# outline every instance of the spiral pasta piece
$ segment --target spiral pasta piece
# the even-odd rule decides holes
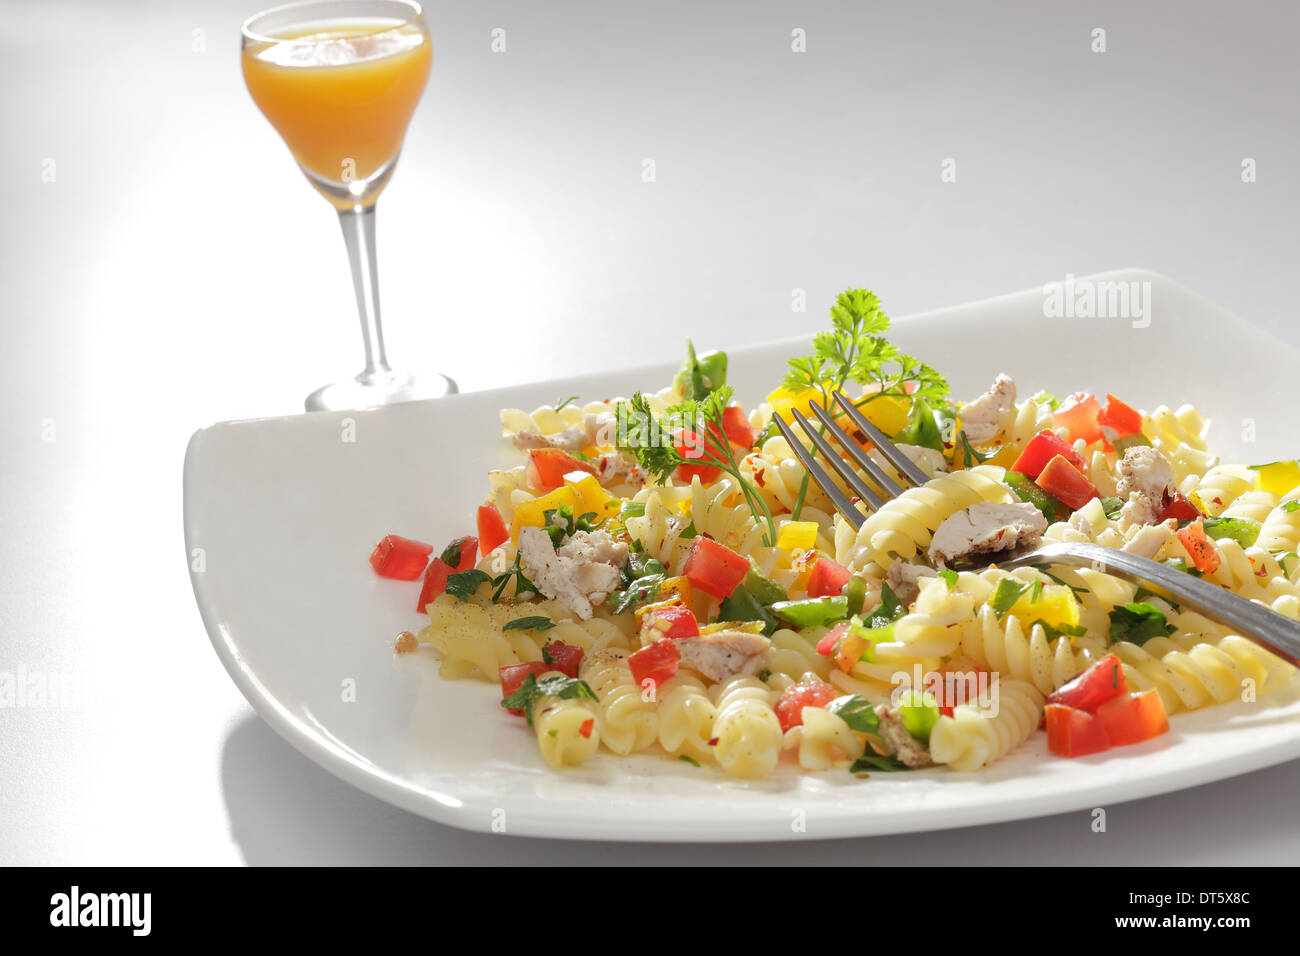
[[[1010,613],[1000,622],[992,606],[984,605],[974,619],[966,622],[963,628],[961,650],[980,666],[1008,677],[1032,684],[1043,694],[1050,694],[1088,667],[1087,657],[1075,653],[1069,638],[1064,636],[1050,643],[1042,626],[1035,624],[1027,634],[1018,618]]]
[[[1262,521],[1262,526],[1257,545],[1266,551],[1295,553],[1300,550],[1300,506],[1288,511],[1287,507],[1300,501],[1300,486],[1288,492],[1278,504],[1269,511]]]
[[[1111,649],[1122,661],[1127,682],[1132,690],[1156,689],[1168,713],[1199,708],[1236,699],[1244,699],[1246,690],[1260,692],[1282,686],[1294,676],[1294,669],[1287,663],[1242,637],[1230,634],[1213,643],[1196,643],[1165,638],[1153,638],[1140,647],[1128,642],[1116,642]]]
[[[849,765],[865,751],[865,745],[842,718],[820,707],[805,707],[802,712],[802,724],[792,728],[784,734],[783,747],[794,751],[799,764],[804,770],[821,771]]]
[[[782,749],[783,733],[773,708],[773,694],[761,681],[749,676],[737,676],[712,688],[710,694],[716,708],[716,717],[713,723],[714,757],[725,772],[735,777],[756,778],[769,774],[775,767]]]
[[[886,570],[895,558],[909,560],[929,545],[934,532],[943,521],[954,513],[982,501],[1003,503],[1018,500],[1002,481],[1005,471],[1001,467],[981,465],[930,480],[925,485],[907,490],[867,518],[857,531],[840,517],[836,516],[835,545],[836,561],[854,571],[863,570],[873,565]]]
[[[975,705],[967,704],[956,707],[951,716],[941,716],[931,731],[929,746],[932,760],[963,772],[977,770],[1001,758],[1025,741],[1037,728],[1043,714],[1044,696],[1034,685],[1024,681],[1004,678],[996,683],[996,714],[987,714]]]
[[[595,701],[585,698],[564,699],[556,696],[542,695],[534,699],[531,708],[532,721],[542,756],[550,767],[558,769],[583,763],[595,754],[600,744],[599,712]],[[546,672],[539,680],[551,677],[564,677],[558,672]]]
[[[717,713],[714,703],[709,697],[701,680],[685,670],[679,670],[676,675],[659,685],[657,692],[659,727],[659,741],[662,747],[671,754],[687,756],[698,761],[713,762],[715,749],[710,745]]]
[[[1208,469],[1204,474],[1188,474],[1180,484],[1180,492],[1189,498],[1195,493],[1201,507],[1211,516],[1219,516],[1243,495],[1254,490],[1256,473],[1244,464],[1226,463]]]
[[[829,658],[816,652],[816,643],[825,629],[808,629],[803,632],[782,628],[774,632],[769,639],[771,644],[767,666],[773,675],[780,675],[792,682],[797,682],[810,672],[824,681],[832,667]]]
[[[601,740],[608,750],[623,755],[645,749],[657,740],[659,728],[658,710],[653,700],[647,699],[640,686],[636,684],[627,663],[628,652],[621,648],[607,647],[584,656],[579,675],[599,697]]]

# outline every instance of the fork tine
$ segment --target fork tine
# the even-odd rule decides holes
[[[790,414],[798,423],[824,457],[826,463],[850,485],[853,489],[874,511],[883,506],[883,500],[852,468],[845,464],[833,447],[797,409],[791,409]]]
[[[833,397],[850,418],[877,447],[885,458],[896,468],[904,479],[918,486],[925,484],[930,478],[894,445],[890,439],[865,417],[849,398],[838,390]]]
[[[866,517],[834,483],[825,471],[797,439],[788,425],[778,414],[774,413],[773,420],[780,432],[790,445],[795,456],[809,472],[814,482],[825,491],[841,514],[852,524],[855,529],[860,528]]]
[[[895,498],[904,491],[855,441],[836,424],[830,414],[816,402],[810,402],[810,408],[833,438],[838,442],[847,454],[875,480],[885,494],[885,498]]]

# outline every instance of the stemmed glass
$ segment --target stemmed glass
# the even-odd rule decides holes
[[[306,410],[359,408],[455,393],[455,382],[443,375],[417,378],[389,366],[385,352],[380,315],[375,244],[375,202],[393,174],[409,121],[424,89],[432,62],[432,41],[419,4],[410,0],[310,0],[271,9],[247,19],[242,27],[242,64],[245,81],[255,103],[283,138],[310,183],[336,208],[347,248],[365,348],[366,367],[353,380],[324,386],[306,398]]]

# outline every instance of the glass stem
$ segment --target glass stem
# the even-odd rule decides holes
[[[382,382],[392,375],[387,362],[382,333],[377,276],[377,260],[375,244],[375,208],[372,204],[364,207],[360,206],[339,210],[340,223],[347,248],[362,331],[366,362],[364,370],[356,377],[359,382],[368,385]]]

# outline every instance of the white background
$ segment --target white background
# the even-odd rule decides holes
[[[873,287],[897,316],[1120,266],[1153,267],[1295,344],[1297,74],[1292,50],[1300,15],[1281,4],[1095,3],[530,3],[431,3],[436,65],[395,179],[379,206],[381,271],[390,353],[398,363],[448,370],[468,390],[678,356],[686,335],[707,346],[737,345],[817,329],[834,294],[850,284]],[[853,841],[732,847],[610,846],[464,834],[390,808],[320,771],[255,718],[211,652],[189,590],[181,531],[181,460],[189,433],[214,420],[295,412],[308,391],[361,365],[349,277],[333,213],[306,184],[243,88],[236,52],[245,2],[59,3],[9,0],[2,35],[5,207],[0,242],[4,335],[0,356],[0,672],[33,671],[78,683],[76,701],[0,710],[0,863],[851,862],[1285,863],[1300,851],[1294,810],[1300,763],[1108,810],[1108,833],[1092,833],[1085,813],[945,833]],[[1152,374],[1168,378],[1170,405],[1195,398],[1196,387],[1152,355]],[[1253,359],[1225,342],[1206,342],[1248,386]],[[806,289],[809,312],[791,312],[793,290]],[[1256,159],[1259,182],[1242,183],[1244,158]],[[505,29],[506,53],[490,52],[492,29]],[[807,53],[791,52],[793,29],[806,30]],[[957,182],[939,180],[946,158],[956,160]],[[1096,27],[1106,29],[1106,53],[1091,52]],[[1062,349],[1107,347],[1100,341],[1061,342]],[[654,160],[656,182],[642,182],[643,160]],[[1061,382],[1060,391],[1117,383]],[[962,356],[926,356],[942,369]]]

